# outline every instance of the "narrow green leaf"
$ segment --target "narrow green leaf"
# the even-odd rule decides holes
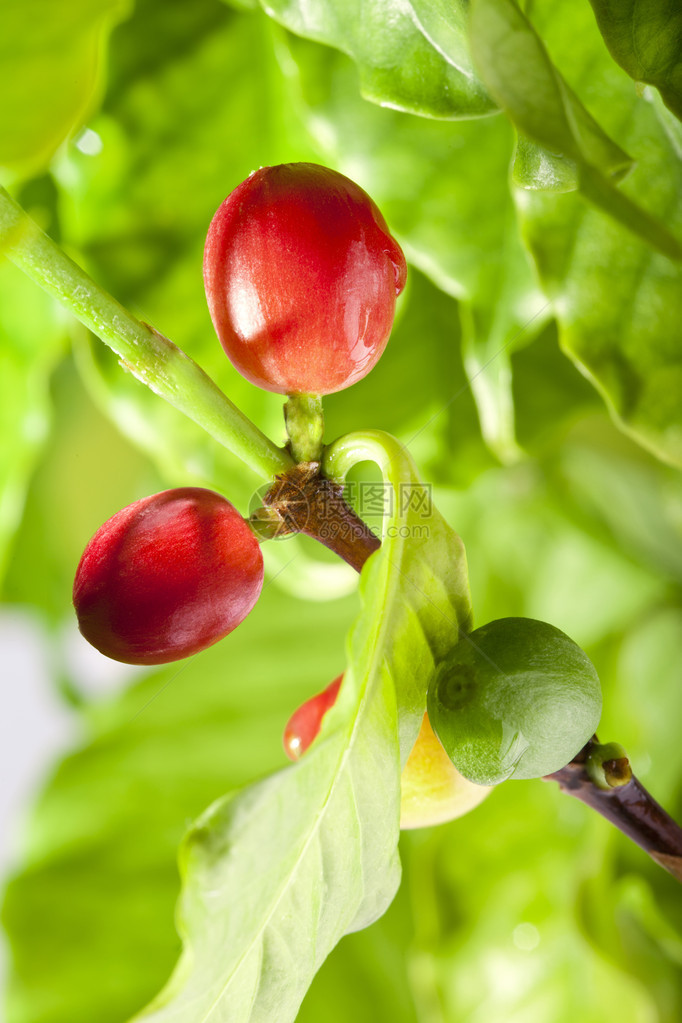
[[[517,189],[516,196],[524,236],[535,260],[544,290],[553,303],[559,326],[561,346],[599,390],[619,425],[663,460],[679,465],[682,459],[682,356],[679,340],[679,323],[682,316],[682,269],[661,256],[639,237],[573,193],[558,194]],[[582,92],[598,81],[599,91],[594,100],[597,116],[612,125],[637,163],[618,191],[618,202],[626,201],[625,218],[643,195],[658,225],[667,225],[672,235],[682,236],[682,170],[676,121],[655,94],[641,95],[609,56],[589,7],[575,5],[571,0],[544,0],[533,7],[534,20],[557,61],[571,67],[574,85]],[[603,175],[591,180],[592,168],[588,168],[586,186],[611,190]]]
[[[436,665],[457,642],[460,630],[470,627],[472,615],[465,550],[461,540],[434,506],[431,485],[422,483],[407,448],[382,431],[370,430],[347,435],[326,448],[323,467],[330,478],[342,480],[352,465],[362,460],[375,461],[392,493],[381,549],[363,572],[366,613],[359,618],[350,645],[351,665],[360,664],[364,672],[380,671],[380,657],[386,658],[397,694],[401,761],[404,765],[417,736],[426,706],[426,692]]]
[[[557,196],[519,190],[517,197],[524,233],[535,259],[544,286],[553,303],[559,324],[561,345],[599,389],[619,423],[638,440],[665,460],[682,466],[682,353],[679,342],[679,325],[682,318],[682,271],[595,209],[583,204],[575,193]],[[665,139],[662,132],[637,174],[647,183],[650,198],[669,222],[682,228],[682,168],[667,177],[656,160]],[[646,125],[646,138],[651,141],[651,124]]]
[[[491,93],[520,131],[549,151],[529,160],[527,142],[523,147],[524,164],[515,177],[518,182],[534,188],[558,188],[563,192],[576,184],[585,197],[645,240],[654,248],[673,259],[682,259],[682,246],[665,225],[616,188],[615,184],[632,166],[632,160],[600,127],[556,69],[541,38],[513,0],[474,0],[471,23],[473,53],[480,71]],[[557,156],[566,170],[557,174]],[[531,170],[535,171],[535,181],[531,181]],[[575,165],[575,179],[571,164]]]
[[[460,71],[468,78],[476,82],[477,76],[471,57],[468,39],[468,21],[469,13],[467,0],[409,0],[408,6],[414,23],[424,35],[452,66]]]
[[[460,626],[469,623],[470,610],[463,544],[430,504],[410,457],[394,439],[377,432],[347,437],[330,448],[326,468],[340,478],[356,460],[376,459],[394,493],[393,511],[387,521],[385,542],[363,570],[361,590],[363,609],[349,640],[349,662],[338,702],[325,717],[320,737],[300,763],[213,805],[189,832],[181,856],[183,887],[178,916],[185,949],[171,981],[139,1019],[193,1023],[209,1019],[291,1023],[319,966],[344,933],[367,926],[388,908],[401,878],[397,850],[399,819],[399,757],[405,760],[416,737],[436,659],[457,641]],[[400,752],[397,743],[396,691],[401,711]]]
[[[567,84],[552,62],[542,41],[513,0],[474,0],[471,13],[472,48],[476,62],[491,92],[519,129],[541,144],[574,160],[588,163],[615,177],[622,177],[632,165],[631,159],[600,127]]]
[[[113,22],[126,15],[130,0],[67,0],[53,4],[46,0],[4,0],[0,40],[0,94],[3,98],[0,108],[0,165],[13,172],[29,173],[45,165],[56,149],[86,114],[99,81],[103,43]]]
[[[614,59],[635,81],[648,83],[658,88],[667,106],[682,120],[682,11],[677,0],[590,0],[602,35]]]
[[[350,720],[318,743],[302,762],[213,805],[188,833],[181,854],[182,891],[177,922],[186,948],[172,979],[140,1019],[193,1023],[213,1018],[235,1021],[293,1021],[309,984],[326,956],[358,917],[358,926],[365,926],[385,910],[396,892],[401,872],[397,856],[399,790],[394,698],[387,677],[369,692],[348,675],[339,711],[353,699]]]
[[[466,29],[467,3],[463,0],[429,3],[424,0],[410,0],[406,3],[387,3],[382,0],[282,0],[259,0],[267,14],[298,35],[332,46],[348,54],[357,63],[363,95],[373,102],[429,117],[444,118],[466,118],[484,116],[497,108],[471,66]]]

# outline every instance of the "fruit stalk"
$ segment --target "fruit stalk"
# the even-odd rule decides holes
[[[4,189],[0,188],[0,251],[71,312],[118,355],[122,365],[144,384],[190,418],[263,478],[268,480],[293,464],[288,452],[278,447],[257,428],[222,392],[204,371],[169,340],[135,317],[97,284],[46,235]]]
[[[633,775],[626,784],[605,789],[595,784],[587,770],[587,761],[596,743],[596,737],[589,741],[572,762],[545,778],[558,783],[562,791],[580,800],[595,810],[643,849],[661,866],[682,882],[682,829],[658,803]]]
[[[289,438],[289,448],[295,462],[319,462],[322,456],[323,448],[324,418],[321,395],[290,395],[284,407],[284,415],[287,433]]]
[[[264,499],[265,508],[253,515],[254,528],[263,536],[281,536],[291,533],[302,533],[317,540],[340,557],[359,572],[370,555],[380,548],[381,541],[343,499],[343,486],[330,480],[321,474],[319,462],[303,462],[278,477]]]

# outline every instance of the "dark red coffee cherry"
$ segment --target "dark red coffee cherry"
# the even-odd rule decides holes
[[[314,164],[296,163],[261,168],[238,186],[219,207],[208,230],[204,259],[204,279],[211,317],[225,352],[242,375],[262,388],[282,394],[325,394],[343,389],[366,375],[382,355],[392,326],[396,297],[405,286],[406,260],[377,206],[360,187],[338,172]]]
[[[257,539],[236,509],[219,494],[200,488],[178,488],[153,495],[129,505],[104,523],[88,543],[75,574],[73,600],[81,633],[96,648],[109,657],[122,662],[147,665],[170,662],[197,653],[229,634],[250,613],[262,589],[263,559]]]

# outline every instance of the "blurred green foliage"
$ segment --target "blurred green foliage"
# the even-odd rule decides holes
[[[639,237],[597,208],[582,201],[574,191],[554,196],[538,188],[517,193],[523,230],[546,292],[554,297],[563,346],[593,380],[625,428],[656,453],[679,467],[682,457],[682,369],[678,327],[682,294],[680,265],[657,253],[645,241],[646,229]],[[656,96],[638,97],[633,84],[608,57],[588,6],[576,11],[570,0],[541,6],[535,21],[553,52],[571,47],[573,81],[599,84],[591,88],[592,106],[637,162],[618,192],[619,200],[635,201],[679,236],[682,223],[680,144],[669,124],[674,120]],[[609,204],[596,204],[609,212]],[[571,18],[558,17],[564,10]]]
[[[96,92],[101,85],[101,67],[105,40],[112,23],[129,12],[129,4],[123,0],[72,0],[67,4],[54,4],[47,0],[4,0],[2,14],[2,35],[0,39],[0,91],[5,98],[0,109],[0,164],[18,175],[41,169],[72,129],[76,128],[94,103]]]
[[[673,3],[658,3],[654,0],[642,4],[632,0],[590,0],[606,43],[615,60],[638,82],[647,82],[657,86],[668,107],[679,117],[682,113],[682,11]]]
[[[407,442],[442,511],[467,546],[476,624],[510,614],[548,619],[588,649],[605,687],[602,738],[624,742],[638,774],[673,814],[682,812],[679,666],[682,661],[682,485],[679,472],[639,445],[680,462],[680,269],[585,201],[547,153],[518,146],[513,190],[507,181],[515,140],[505,117],[431,121],[366,102],[359,89],[394,100],[396,88],[415,90],[415,75],[371,74],[321,43],[341,44],[324,20],[311,41],[292,36],[249,4],[141,0],[104,45],[104,33],[121,7],[68,3],[15,5],[0,59],[3,87],[2,153],[23,204],[115,296],[189,352],[263,429],[281,439],[281,399],[257,391],[230,367],[213,336],[200,282],[203,237],[212,213],[228,191],[259,164],[311,158],[337,167],[359,181],[378,201],[412,261],[410,281],[386,355],[368,379],[326,401],[328,439],[353,429],[380,426]],[[180,950],[172,915],[179,887],[175,851],[188,825],[213,799],[284,764],[280,732],[292,708],[339,673],[357,598],[319,601],[334,578],[326,556],[287,540],[267,555],[271,580],[256,611],[229,639],[187,663],[152,672],[113,696],[81,694],[60,654],[75,566],[86,539],[106,517],[146,492],[191,483],[217,486],[246,513],[254,482],[236,461],[129,376],[13,267],[0,269],[0,565],[5,564],[3,599],[40,609],[53,642],[55,684],[70,694],[83,737],[78,749],[55,768],[33,811],[22,862],[8,888],[3,915],[12,946],[8,1023],[117,1023],[139,1009],[165,981]],[[402,838],[404,883],[388,915],[368,930],[345,938],[322,968],[302,1006],[298,1020],[494,1023],[675,1023],[682,1015],[682,893],[671,879],[603,821],[541,781],[505,784],[468,818]],[[526,4],[557,68],[605,132],[638,163],[620,188],[679,234],[680,128],[655,95],[642,94],[610,58],[587,4]],[[432,95],[455,67],[450,48],[467,40],[437,22],[444,5],[413,4],[417,51],[434,37],[442,48],[428,63]],[[308,585],[300,550],[320,561],[311,601],[292,598]],[[589,376],[630,433],[619,432]],[[536,188],[541,170],[552,188]]]

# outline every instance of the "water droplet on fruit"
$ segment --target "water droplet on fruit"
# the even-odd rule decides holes
[[[401,248],[395,240],[391,238],[392,243],[387,251],[394,268],[396,296],[401,294],[406,284],[407,272],[407,266],[405,258]]]

